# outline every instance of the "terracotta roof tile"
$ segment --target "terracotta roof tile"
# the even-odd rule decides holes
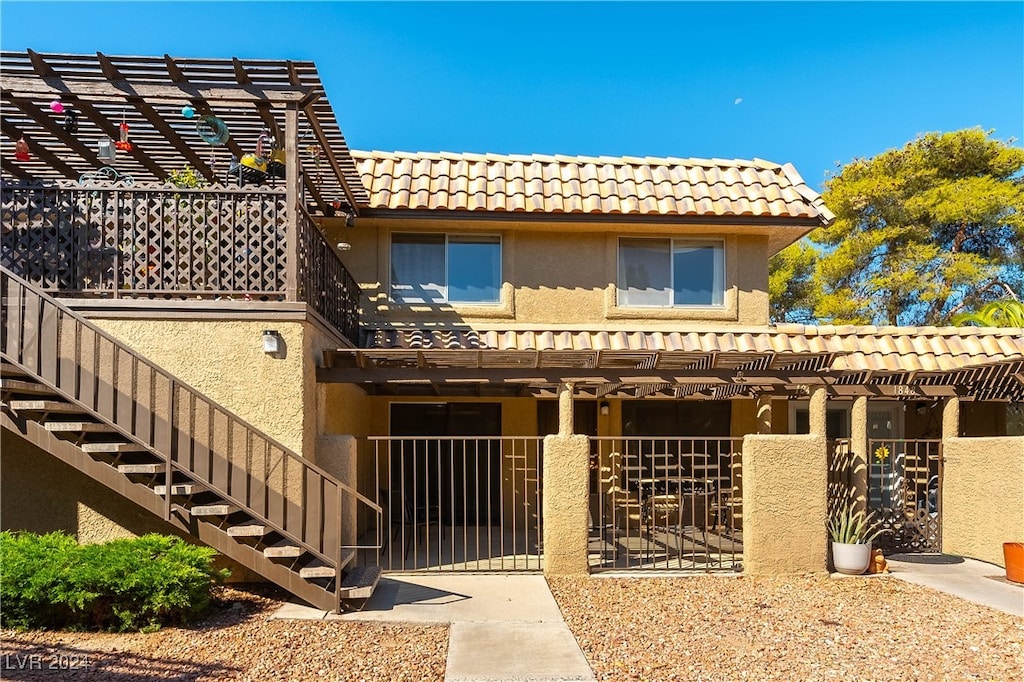
[[[714,353],[835,354],[831,369],[880,372],[948,371],[1007,361],[1024,361],[1024,333],[1018,329],[946,328],[826,326],[819,327],[786,324],[733,331],[671,332],[531,330],[494,330],[482,331],[422,329],[382,331],[371,335],[368,345],[372,348],[475,348],[514,351],[655,351],[671,353]]]
[[[817,219],[825,225],[834,218],[817,193],[810,189],[789,163],[783,166],[758,159],[752,160],[566,156],[383,152],[352,152],[369,196],[368,208],[401,210],[426,209],[500,212],[514,210],[539,213],[590,212],[632,215],[692,215],[730,217],[742,216]],[[427,187],[435,195],[426,200],[418,193]]]

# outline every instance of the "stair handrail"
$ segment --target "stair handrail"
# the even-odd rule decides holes
[[[259,511],[197,472],[176,462],[172,452],[165,452],[156,440],[154,427],[153,442],[123,427],[116,418],[105,414],[59,384],[55,376],[48,377],[41,370],[42,349],[38,343],[42,334],[37,334],[35,362],[25,362],[26,343],[12,344],[12,335],[24,341],[24,328],[12,327],[10,310],[13,306],[12,282],[33,295],[42,303],[55,309],[129,357],[164,379],[171,388],[170,414],[162,416],[171,427],[167,429],[173,440],[176,429],[173,412],[175,388],[207,404],[251,435],[255,435],[303,469],[313,472],[326,483],[336,487],[340,497],[343,492],[382,517],[382,507],[320,467],[299,455],[276,439],[178,377],[145,357],[4,266],[0,266],[0,293],[4,297],[0,306],[4,318],[0,327],[4,337],[0,342],[0,356],[29,374],[53,391],[83,409],[92,417],[114,428],[120,435],[152,452],[168,464],[168,472],[174,469],[210,488],[215,493],[270,526],[283,537],[297,543],[310,553],[328,563],[340,562],[340,556],[329,556],[264,513]],[[43,306],[39,306],[35,323],[40,333],[46,323]],[[342,544],[338,530],[338,549],[359,549],[367,547]],[[165,494],[169,515],[171,491],[169,478]],[[382,539],[378,537],[373,547],[379,547]],[[17,353],[12,353],[12,345],[16,346]],[[307,511],[301,508],[300,512],[304,517]],[[380,536],[380,522],[376,524]]]

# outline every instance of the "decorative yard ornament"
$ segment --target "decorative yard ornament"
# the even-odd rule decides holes
[[[16,143],[15,150],[15,160],[22,162],[30,161],[29,148],[28,144],[23,135]]]
[[[63,113],[65,109],[63,104],[60,99],[56,99],[50,102],[49,107],[53,112],[58,114]]]
[[[181,113],[184,118],[189,119],[193,119],[196,114],[195,110],[191,105],[186,105],[181,109]]]
[[[113,139],[109,138],[101,138],[98,142],[98,148],[97,155],[100,161],[109,163],[115,160],[116,153]]]
[[[65,115],[63,123],[63,128],[68,134],[73,135],[77,133],[77,128],[78,120],[77,113],[71,108],[65,108]]]
[[[196,126],[197,132],[204,141],[213,146],[223,145],[230,137],[228,127],[222,119],[211,115],[205,115],[198,120]]]

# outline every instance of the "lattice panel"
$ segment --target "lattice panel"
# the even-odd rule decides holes
[[[264,299],[284,297],[287,247],[285,195],[283,191],[213,187],[202,190],[183,190],[160,185],[108,185],[48,187],[19,185],[3,186],[2,199],[3,234],[2,263],[45,290],[98,295],[193,296],[237,295]]]

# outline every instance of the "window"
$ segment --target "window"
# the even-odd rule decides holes
[[[618,265],[618,304],[622,306],[643,306],[652,307],[675,306],[722,306],[724,297],[724,244],[719,241],[700,241],[647,238],[622,238],[619,242]]]
[[[433,233],[394,233],[391,242],[391,298],[400,303],[497,303],[500,299],[501,269],[501,241],[499,236],[454,235]]]

